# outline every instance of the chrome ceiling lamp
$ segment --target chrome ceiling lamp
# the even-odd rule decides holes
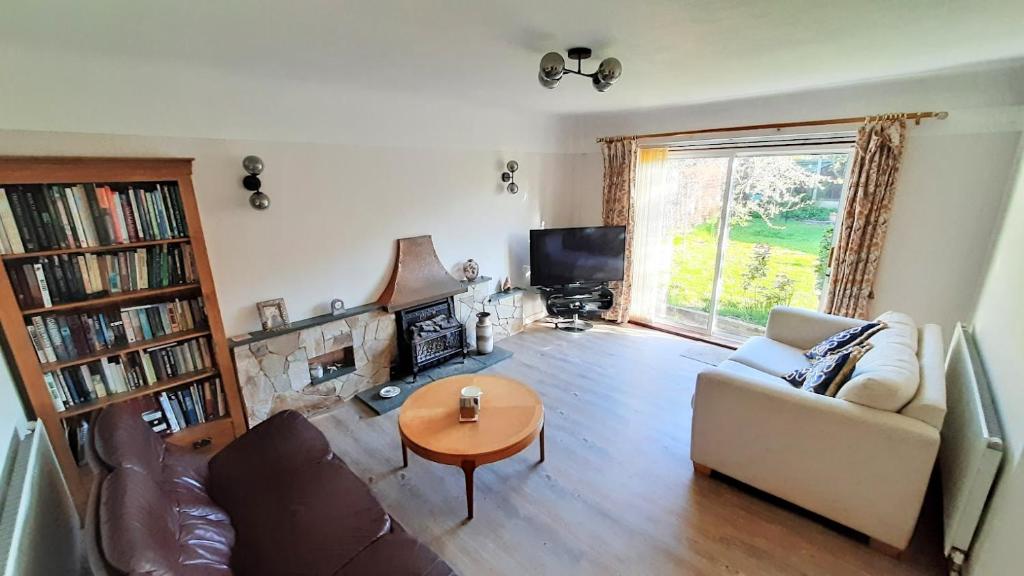
[[[619,60],[615,58],[607,58],[602,61],[594,73],[582,73],[582,61],[591,57],[592,49],[583,47],[575,47],[567,51],[568,57],[577,61],[577,70],[565,68],[565,61],[561,54],[554,52],[549,52],[542,57],[538,77],[540,83],[544,88],[552,89],[559,83],[565,73],[574,74],[591,78],[593,86],[598,92],[605,92],[619,79],[622,73],[622,66]]]

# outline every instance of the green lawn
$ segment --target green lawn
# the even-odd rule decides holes
[[[778,275],[783,274],[794,282],[791,300],[782,303],[816,310],[819,298],[815,291],[815,269],[821,237],[832,227],[828,224],[796,221],[777,221],[774,229],[756,217],[745,225],[732,225],[724,259],[723,287],[718,314],[761,325],[766,324],[768,311],[776,302],[779,291],[772,291]],[[671,305],[709,311],[715,261],[717,220],[699,225],[688,234],[674,238],[674,259],[667,301]],[[744,275],[754,258],[754,247],[758,243],[770,245],[766,274],[752,283],[750,290],[744,289]]]

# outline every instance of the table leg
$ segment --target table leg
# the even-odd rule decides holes
[[[408,450],[406,445],[404,441],[402,441],[402,450],[403,464],[403,468],[408,468]]]
[[[473,461],[466,460],[462,462],[461,467],[465,475],[466,495],[467,501],[468,519],[473,519],[474,515],[474,473],[476,465]]]
[[[541,429],[539,437],[540,451],[540,462],[545,462],[545,428],[543,424]]]

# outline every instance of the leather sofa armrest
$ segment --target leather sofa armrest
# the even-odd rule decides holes
[[[800,349],[807,350],[829,337],[844,330],[864,324],[864,320],[832,315],[814,311],[790,307],[776,307],[771,310],[766,329],[766,337]]]
[[[692,460],[851,527],[902,550],[912,534],[935,461],[939,443],[939,432],[927,424],[894,412],[879,410],[789,387],[768,383],[720,369],[710,369],[699,374],[695,393],[691,453]]]

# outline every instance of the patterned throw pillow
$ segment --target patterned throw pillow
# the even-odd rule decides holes
[[[886,322],[873,321],[838,333],[828,338],[805,352],[804,356],[812,361],[820,359],[850,347],[865,343],[871,336],[887,327]]]
[[[870,343],[858,346],[852,346],[832,355],[827,356],[816,361],[811,365],[803,379],[801,388],[814,393],[834,397],[846,382],[853,371],[858,360],[871,348]]]

